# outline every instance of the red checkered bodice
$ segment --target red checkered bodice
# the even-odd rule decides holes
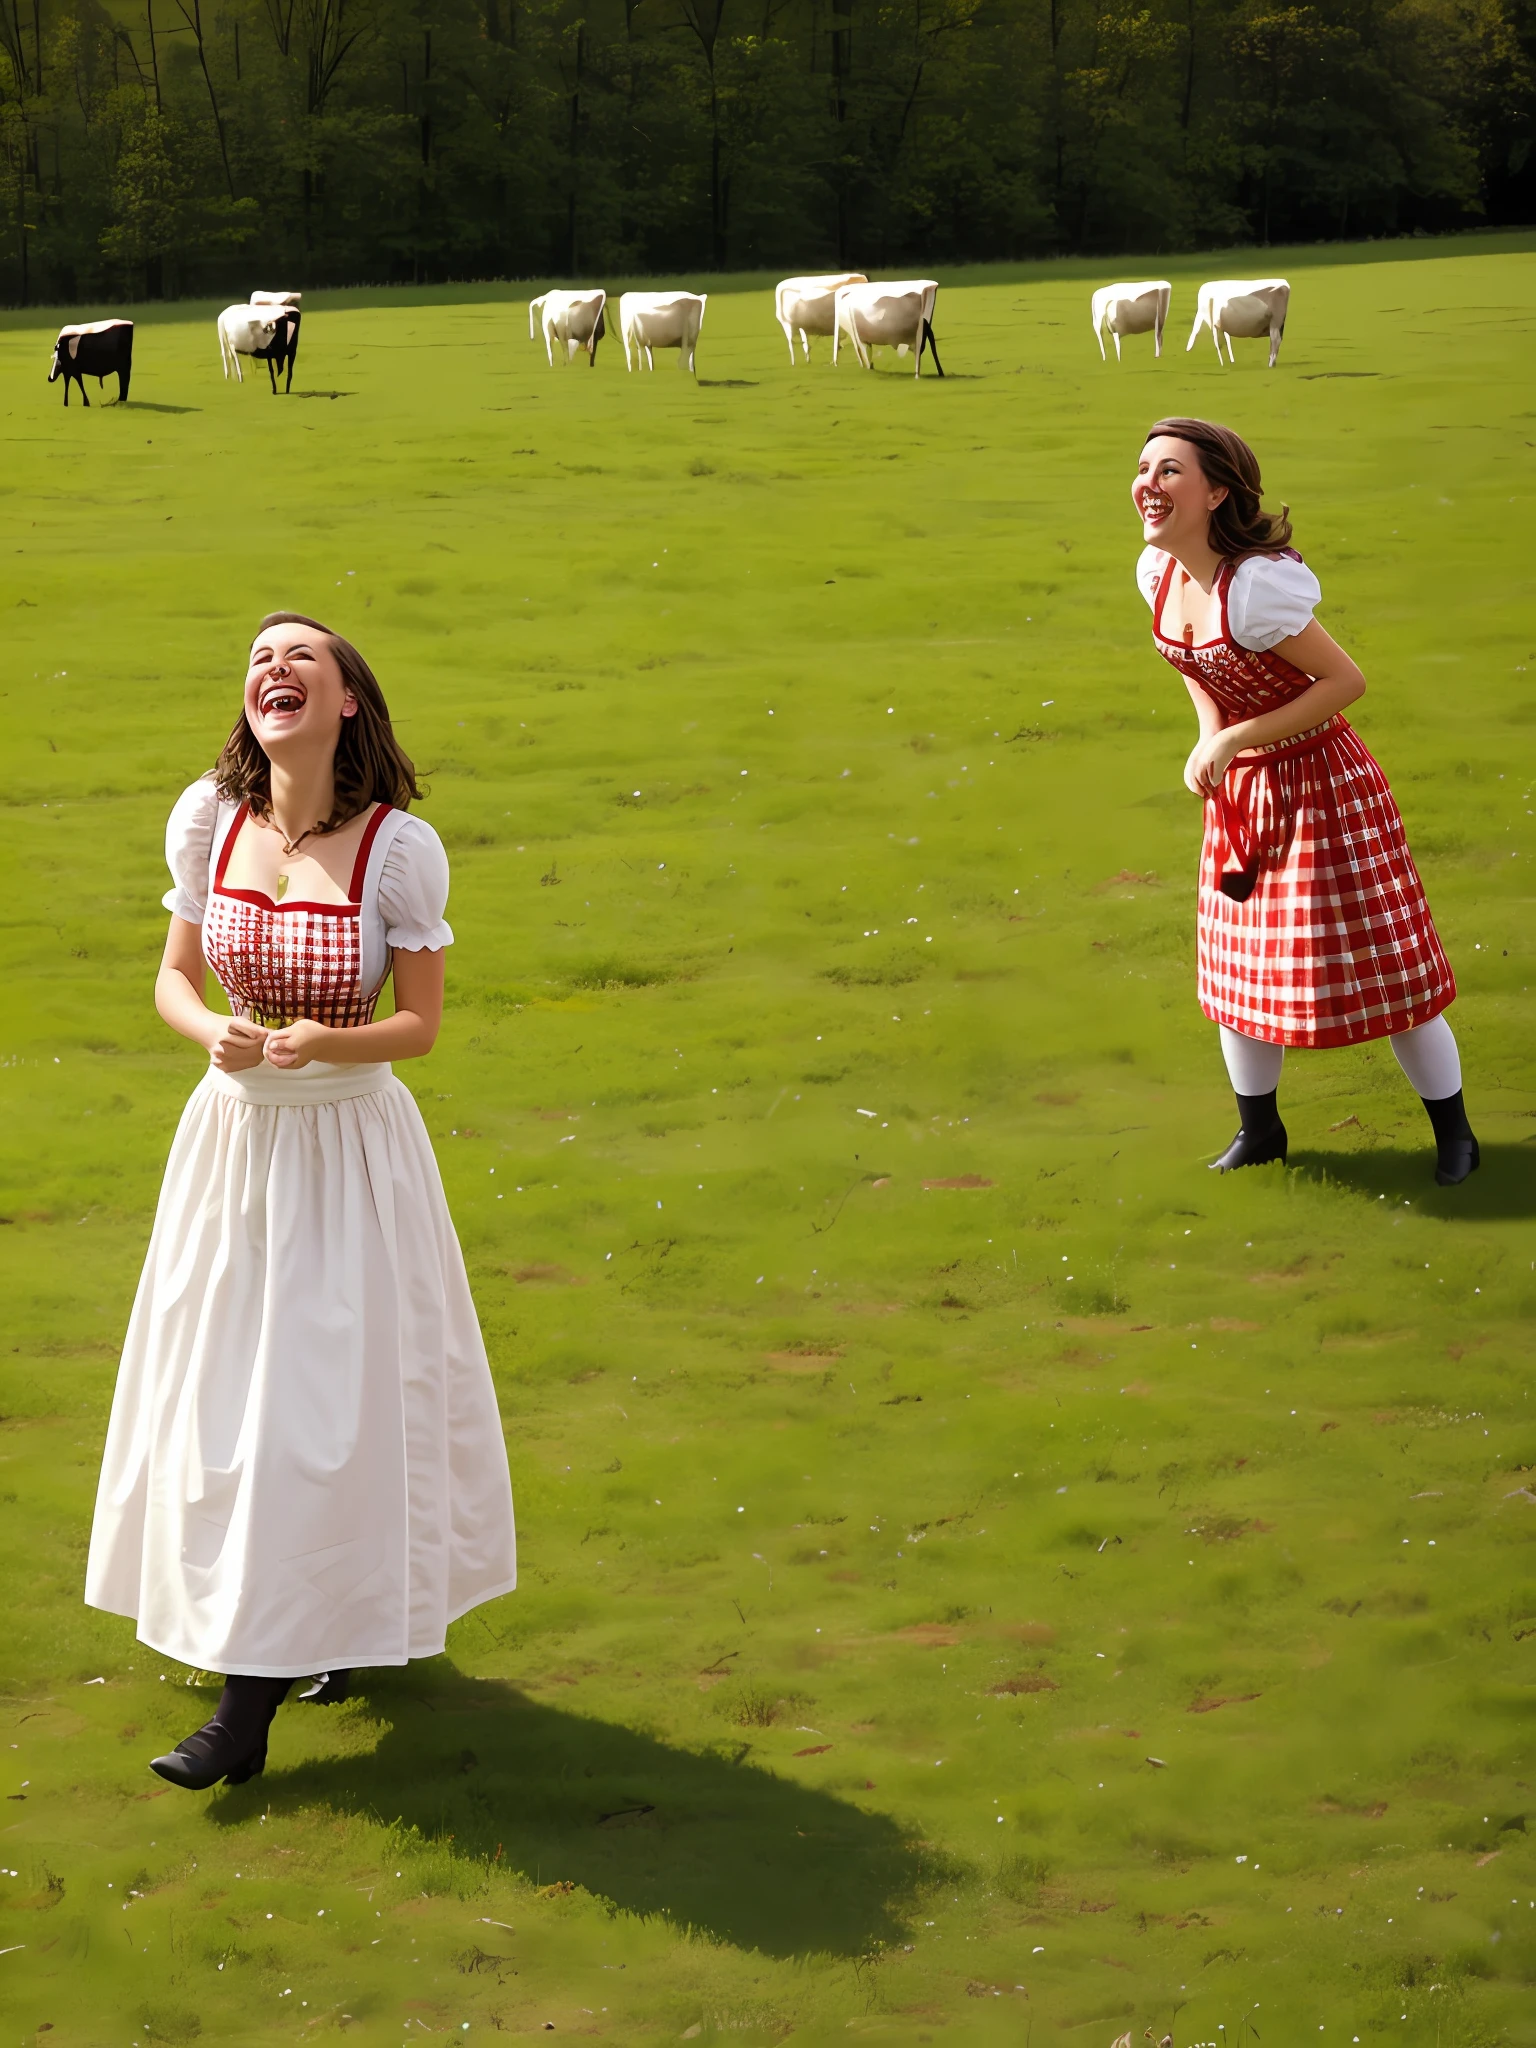
[[[371,817],[360,842],[345,904],[271,899],[257,891],[226,887],[224,878],[234,845],[250,813],[243,804],[225,837],[202,927],[205,955],[235,1015],[273,1028],[305,1018],[335,1029],[370,1023],[382,983],[369,991],[363,987],[360,912],[364,879],[373,840],[391,807],[380,804]]]
[[[1223,563],[1216,585],[1221,611],[1221,635],[1214,641],[1195,645],[1190,627],[1181,642],[1164,634],[1162,622],[1166,600],[1179,564],[1171,555],[1158,585],[1153,614],[1154,641],[1160,654],[1182,673],[1198,682],[1231,721],[1255,717],[1291,702],[1311,686],[1314,679],[1275,652],[1245,649],[1233,638],[1228,617],[1228,597],[1238,563]],[[1299,562],[1301,557],[1288,548],[1280,552]]]

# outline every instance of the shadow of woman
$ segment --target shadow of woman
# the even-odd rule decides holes
[[[216,1824],[243,1825],[262,1808],[275,1814],[323,1807],[389,1824],[398,1819],[467,1862],[495,1859],[544,1883],[568,1881],[629,1911],[776,1956],[859,1955],[899,1937],[919,1886],[942,1874],[932,1851],[908,1839],[891,1819],[774,1774],[749,1761],[752,1744],[742,1739],[703,1752],[678,1749],[636,1730],[549,1707],[500,1681],[468,1679],[446,1660],[362,1676],[368,1709],[383,1733],[368,1751],[281,1768],[282,1734],[301,1716],[359,1711],[286,1707],[274,1732],[274,1762],[263,1779],[215,1798],[208,1815]]]
[[[1433,1154],[1427,1149],[1379,1147],[1353,1152],[1292,1151],[1287,1165],[1309,1182],[1346,1189],[1374,1202],[1382,1200],[1394,1205],[1409,1201],[1415,1210],[1448,1220],[1484,1221],[1536,1217],[1536,1146],[1529,1144],[1482,1144],[1480,1169],[1458,1188],[1439,1188],[1432,1178]]]

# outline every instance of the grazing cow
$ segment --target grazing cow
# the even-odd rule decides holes
[[[299,308],[301,304],[303,295],[301,291],[283,291],[273,292],[257,291],[251,293],[249,303],[258,306],[273,306]]]
[[[292,375],[297,356],[302,315],[298,308],[273,306],[261,310],[274,312],[278,320],[271,343],[248,351],[253,359],[265,361],[269,369],[272,391],[276,396],[278,380],[286,368],[285,394],[291,391]]]
[[[224,375],[227,381],[232,370],[237,381],[244,382],[239,359],[240,355],[257,356],[269,349],[284,318],[283,308],[261,307],[247,304],[227,307],[218,317],[218,330]]]
[[[534,338],[538,328],[542,329],[549,365],[553,367],[553,350],[557,342],[563,347],[567,362],[572,363],[577,351],[584,350],[589,355],[589,366],[595,367],[597,345],[606,334],[606,290],[598,288],[585,291],[553,290],[529,302],[530,339]]]
[[[810,359],[810,337],[834,335],[835,292],[844,286],[867,283],[864,273],[838,273],[789,278],[779,283],[775,290],[775,316],[785,335],[792,365],[795,361],[794,334],[799,333],[806,361]]]
[[[931,326],[938,284],[930,279],[885,284],[867,283],[842,287],[835,293],[835,320],[833,336],[833,361],[837,361],[840,336],[846,333],[863,368],[871,368],[873,347],[894,346],[899,354],[915,350],[914,376],[920,376],[923,350],[930,349],[940,378],[944,376]]]
[[[1269,367],[1275,367],[1287,317],[1290,286],[1287,280],[1273,278],[1247,281],[1209,281],[1199,287],[1197,313],[1186,351],[1192,349],[1202,326],[1209,324],[1219,361],[1223,336],[1226,340],[1228,362],[1233,362],[1232,337],[1261,338],[1267,334],[1270,344]]]
[[[1121,336],[1153,331],[1156,357],[1160,358],[1165,324],[1171,299],[1171,284],[1164,280],[1137,283],[1120,283],[1099,288],[1092,295],[1092,321],[1102,360],[1107,360],[1103,338],[1105,330],[1112,334],[1118,362],[1121,358]]]
[[[64,404],[68,407],[71,378],[79,384],[83,404],[90,406],[84,383],[85,375],[97,375],[99,388],[107,374],[116,373],[119,382],[118,403],[127,403],[130,385],[134,326],[130,320],[114,319],[92,323],[62,327],[57,337],[48,382],[64,378]]]
[[[620,325],[627,369],[632,369],[631,350],[644,357],[647,367],[654,369],[653,349],[678,347],[681,366],[692,372],[695,368],[695,352],[706,309],[707,295],[683,291],[671,292],[625,292],[620,299]]]

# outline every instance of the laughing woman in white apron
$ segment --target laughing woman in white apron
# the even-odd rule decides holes
[[[252,649],[242,712],[214,770],[177,800],[167,831],[171,926],[155,992],[161,1018],[210,1054],[172,1145],[145,1266],[128,1329],[106,1444],[87,1569],[86,1602],[136,1620],[140,1641],[183,1664],[228,1674],[215,1717],[150,1767],[187,1790],[246,1781],[264,1768],[269,1724],[295,1679],[317,1679],[306,1698],[343,1698],[351,1671],[440,1654],[448,1622],[515,1586],[513,1509],[503,1433],[481,1334],[430,1142],[413,1098],[388,1063],[430,1052],[442,1017],[448,864],[437,834],[404,807],[420,793],[374,676],[358,651],[315,621],[282,612],[265,619]],[[227,1017],[203,1001],[210,966],[230,1003]],[[373,1022],[376,999],[393,972],[394,1015]]]

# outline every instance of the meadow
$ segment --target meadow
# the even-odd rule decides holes
[[[0,1771],[0,2048],[454,2039],[1015,2044],[1333,2042],[1455,2048],[1536,2042],[1535,1435],[1527,1371],[1536,1294],[1536,1083],[1530,1060],[1536,236],[1176,259],[1169,351],[1098,360],[1082,263],[947,277],[935,324],[948,377],[788,364],[763,279],[716,281],[692,381],[676,365],[547,368],[510,286],[314,296],[291,399],[221,382],[210,306],[143,313],[130,405],[64,409],[45,377],[55,313],[0,317],[3,982],[0,986],[0,1561],[5,1588]],[[217,1680],[169,1665],[80,1601],[85,1542],[115,1364],[170,1135],[200,1058],[154,1017],[165,813],[228,731],[254,622],[276,606],[328,618],[375,662],[454,862],[448,1016],[435,1054],[402,1070],[432,1130],[486,1328],[519,1504],[522,1587],[455,1626],[442,1661],[373,1674],[343,1707],[282,1709],[264,1779],[202,1796],[158,1786],[145,1762],[211,1712]],[[1424,1115],[1384,1047],[1290,1058],[1290,1167],[1210,1175],[1235,1116],[1192,972],[1197,807],[1179,780],[1193,725],[1179,679],[1152,654],[1127,485],[1149,422],[1190,410],[1249,435],[1324,587],[1324,618],[1371,679],[1356,720],[1393,781],[1461,989],[1454,1012],[1484,1167],[1463,1189],[1437,1190]],[[1285,271],[1296,288],[1279,368],[1182,349],[1200,276]]]

